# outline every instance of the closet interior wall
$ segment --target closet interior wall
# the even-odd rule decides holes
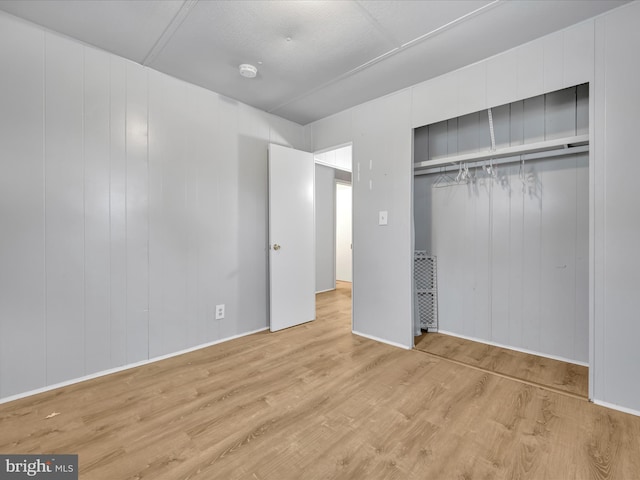
[[[456,183],[457,171],[442,172],[440,168],[428,175],[416,175],[414,185],[415,248],[437,255],[438,262],[439,328],[443,332],[585,364],[588,360],[588,209],[589,187],[588,152],[525,161],[523,172],[519,161],[499,164],[496,178],[491,178],[482,168],[483,162],[468,165],[473,181]],[[588,85],[584,84],[497,107],[492,109],[496,149],[589,133],[588,121],[589,99]],[[488,115],[486,110],[419,128],[414,131],[414,161],[418,162],[466,153],[488,151],[491,145]]]

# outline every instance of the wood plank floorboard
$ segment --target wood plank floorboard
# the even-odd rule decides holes
[[[0,453],[79,453],[80,478],[89,480],[334,479],[636,479],[640,477],[640,418],[419,352],[400,349],[351,334],[350,285],[340,283],[336,291],[317,295],[317,321],[275,333],[262,332],[172,358],[0,405]]]
[[[415,338],[415,348],[421,351],[515,379],[519,379],[538,385],[584,398],[588,398],[588,368],[584,366],[481,343],[444,334],[429,332]]]

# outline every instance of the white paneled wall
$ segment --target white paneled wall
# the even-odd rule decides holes
[[[410,113],[411,97],[409,89],[356,107],[353,113],[353,330],[358,333],[406,347],[412,347],[411,314],[412,305],[411,274],[412,259],[411,218],[411,186],[412,182]],[[388,225],[378,226],[378,211],[388,211]]]
[[[149,358],[149,245],[151,241],[149,237],[149,186],[148,175],[149,149],[148,140],[149,136],[148,123],[148,83],[147,70],[138,65],[127,62],[126,67],[125,143],[126,155],[126,177],[125,200],[126,210],[125,219],[127,232],[126,241],[126,280],[127,284],[126,305],[126,330],[127,364]]]
[[[477,63],[419,84],[412,87],[413,103],[411,125],[415,128],[471,113],[483,109],[508,103],[591,81],[593,77],[593,62],[594,22],[590,21],[541,38]]]
[[[640,256],[637,249],[640,244],[640,216],[638,212],[638,180],[640,173],[637,139],[640,128],[640,62],[636,53],[640,47],[640,3],[635,2],[596,20],[596,78],[595,99],[596,127],[595,136],[596,158],[595,181],[595,263],[596,307],[594,350],[596,369],[595,388],[596,400],[609,404],[625,406],[640,415],[640,384],[637,380],[640,363],[640,350],[637,345],[640,334]]]
[[[54,34],[1,13],[0,26],[0,168],[0,398],[10,396],[267,327],[267,146],[269,141],[305,148],[303,127]],[[226,304],[226,319],[219,321],[212,319],[216,303]]]
[[[195,314],[187,298],[190,286],[197,291],[196,273],[195,269],[197,258],[191,257],[191,252],[199,253],[192,241],[197,233],[197,226],[192,223],[197,206],[195,197],[197,172],[196,167],[197,158],[191,148],[199,135],[194,135],[194,126],[201,121],[196,112],[191,113],[188,99],[188,88],[183,83],[150,70],[149,75],[148,143],[149,159],[148,221],[143,223],[149,227],[149,293],[149,355],[153,357],[186,348],[189,344],[188,339],[193,336]],[[213,119],[216,113],[215,105],[211,105]]]
[[[109,324],[110,329],[109,346],[111,354],[107,362],[111,365],[125,365],[127,361],[126,331],[127,327],[126,301],[127,295],[127,261],[126,246],[127,242],[126,203],[126,189],[127,183],[126,166],[127,162],[125,141],[126,137],[126,70],[127,62],[117,57],[109,56],[110,81],[109,88],[109,113],[108,122],[109,148],[108,153],[110,170],[109,211],[104,213],[109,217],[110,231],[108,242],[110,260],[108,272],[103,273],[109,277]],[[96,294],[104,296],[103,291]]]
[[[502,53],[489,59],[486,62],[486,99],[487,105],[483,108],[505,104],[519,99],[518,94],[518,62],[519,52],[522,47]],[[461,105],[460,111],[467,110],[465,105]],[[535,70],[539,69],[539,65],[531,68]],[[467,85],[462,85],[458,88],[464,89]],[[477,81],[471,78],[470,81]]]
[[[460,110],[458,106],[458,99],[460,91],[460,71],[440,76],[412,87],[412,127],[416,128],[460,115]],[[469,85],[475,85],[477,81],[484,85],[485,74],[476,70],[471,72],[477,75],[467,74],[463,76]],[[484,100],[479,102],[473,102],[475,106],[470,112],[485,108]]]
[[[110,162],[110,138],[109,134],[110,118],[110,59],[106,53],[89,49],[84,52],[83,102],[84,106],[84,152],[84,303],[85,307],[84,338],[85,349],[94,353],[85,361],[86,371],[95,372],[109,368],[111,361],[110,345],[102,339],[110,337],[110,307],[109,296],[103,293],[110,291]]]
[[[353,252],[353,329],[355,333],[407,348],[412,347],[411,312],[412,306],[411,277],[412,253],[411,218],[411,192],[412,167],[411,162],[410,90],[404,90],[345,111],[305,126],[311,150],[317,151],[352,142],[353,168],[352,174]],[[388,211],[388,226],[378,226],[378,213],[381,209]]]
[[[46,300],[45,251],[45,167],[43,155],[45,145],[44,124],[44,33],[0,16],[0,63],[3,67],[0,76],[0,217],[0,396],[42,387],[46,382],[47,331],[45,322]]]
[[[319,120],[305,127],[310,143],[310,150],[314,152],[332,148],[338,145],[343,145],[353,141],[353,109],[349,109],[332,116]]]
[[[247,329],[256,330],[268,324],[268,265],[265,260],[268,255],[268,208],[267,165],[265,158],[266,141],[292,146],[299,149],[305,147],[304,129],[298,125],[275,116],[263,114],[241,103],[238,107],[239,115],[239,133],[235,140],[238,145],[238,189],[235,193],[238,203],[237,264],[239,268],[237,278],[237,316],[245,320]],[[222,278],[223,283],[230,278],[230,274],[233,270],[233,265]],[[240,329],[241,325],[237,324],[233,326],[235,335],[247,330]],[[248,291],[253,297],[253,301],[247,301]],[[222,238],[223,243],[230,241]]]
[[[84,214],[83,115],[83,48],[78,44],[59,37],[45,35],[44,109],[44,171],[46,310],[46,368],[47,382],[56,383],[68,378],[81,376],[84,372]]]

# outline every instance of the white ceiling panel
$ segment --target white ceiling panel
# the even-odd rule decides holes
[[[232,97],[241,99],[263,109],[270,109],[292,98],[307,92],[394,48],[382,34],[374,28],[353,2],[337,1],[311,2],[271,1],[240,1],[236,2],[199,2],[160,53],[148,63],[151,67]],[[242,63],[252,63],[260,69],[257,79],[247,80],[238,76],[238,66]]]
[[[69,36],[132,60],[141,63],[182,6],[184,0],[167,0],[159,1],[135,0],[0,0],[0,9]]]
[[[628,0],[412,0],[246,0],[242,1],[188,0],[0,0],[0,9],[53,30],[229,97],[302,124],[316,120],[366,101],[464,66],[620,6]],[[259,67],[258,77],[250,80],[239,76],[238,65],[249,62]]]
[[[597,2],[589,0],[571,0],[564,2],[523,2],[505,2],[465,21],[456,28],[447,29],[424,41],[402,49],[387,58],[336,82],[329,84],[307,96],[296,99],[272,112],[304,124],[389,93],[460,68],[598,14],[612,6],[620,6],[623,2]],[[554,9],[554,15],[550,15],[547,7]],[[337,103],[342,107],[338,110],[333,107]]]
[[[459,0],[455,1],[447,0],[413,1],[373,0],[358,0],[357,2],[375,21],[395,39],[399,46],[403,45],[467,15],[489,4],[494,0]]]

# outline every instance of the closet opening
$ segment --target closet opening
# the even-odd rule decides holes
[[[352,269],[352,158],[352,144],[347,144],[334,147],[314,153],[315,165],[315,190],[316,258],[316,294],[326,296],[324,303],[340,304],[341,314],[348,314],[352,326],[352,304],[351,295],[353,282]],[[344,311],[344,305],[348,305],[348,312]]]
[[[583,84],[414,129],[414,206],[415,250],[414,255],[415,349],[575,396],[588,398],[589,326],[589,85]]]

